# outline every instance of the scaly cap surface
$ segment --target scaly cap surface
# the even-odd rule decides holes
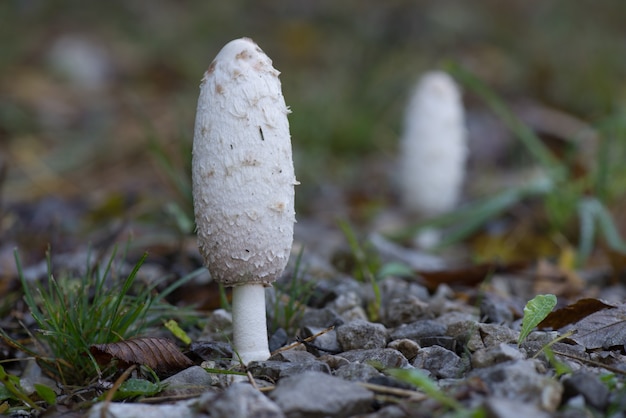
[[[271,283],[282,273],[288,260],[292,244],[295,218],[294,203],[294,186],[297,182],[294,173],[288,121],[288,110],[281,91],[281,83],[269,57],[249,38],[241,38],[230,42],[223,47],[205,73],[201,84],[196,116],[192,164],[192,180],[195,216],[200,251],[214,279],[228,285],[247,283]]]

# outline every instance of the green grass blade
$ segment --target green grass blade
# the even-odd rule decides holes
[[[34,383],[34,388],[37,394],[46,402],[50,405],[55,405],[57,399],[56,394],[53,389],[46,385],[38,383]]]
[[[528,126],[521,122],[519,119],[497,95],[484,83],[467,70],[457,64],[451,63],[448,66],[448,71],[463,84],[484,100],[491,109],[516,136],[524,145],[534,159],[553,176],[562,177],[565,172],[565,168]]]
[[[20,258],[17,249],[14,250],[14,255],[18,276],[24,292],[24,299],[33,317],[38,324],[45,322],[45,318],[39,307],[31,290],[31,287],[24,276]]]
[[[430,397],[443,405],[455,411],[461,411],[465,409],[457,400],[441,391],[437,384],[433,381],[421,371],[417,369],[392,369],[385,372],[407,383],[409,383],[417,387]]]

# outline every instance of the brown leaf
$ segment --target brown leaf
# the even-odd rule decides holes
[[[568,338],[583,346],[588,350],[592,350],[600,348],[607,349],[614,347],[623,347],[626,343],[626,305],[621,305],[612,309],[604,309],[596,312],[582,319],[572,327],[577,332]]]
[[[564,327],[568,325],[576,323],[580,321],[584,318],[594,313],[604,309],[612,309],[616,306],[609,305],[595,298],[585,298],[579,300],[576,302],[565,307],[552,312],[542,321],[538,324],[538,328],[541,329],[551,328],[556,330]]]
[[[98,344],[90,346],[90,351],[98,363],[102,365],[110,363],[112,359],[117,360],[121,368],[126,368],[133,364],[149,366],[152,369],[160,376],[170,375],[193,365],[192,361],[179,351],[178,347],[170,339],[147,337],[141,337],[108,344]]]
[[[490,274],[499,273],[512,272],[522,270],[527,267],[527,263],[523,262],[504,264],[498,263],[485,263],[478,265],[455,269],[432,271],[418,271],[419,275],[424,278],[426,286],[432,290],[437,288],[439,284],[457,285],[474,286],[479,284],[487,278]]]

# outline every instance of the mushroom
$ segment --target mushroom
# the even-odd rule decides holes
[[[196,116],[192,156],[192,180],[194,207],[199,249],[214,280],[233,287],[232,309],[233,321],[233,340],[236,356],[245,364],[255,360],[266,360],[269,356],[265,303],[265,289],[281,275],[288,261],[293,240],[293,229],[295,221],[294,198],[294,187],[297,183],[294,172],[288,120],[289,111],[282,94],[278,71],[273,68],[271,59],[250,39],[242,38],[227,43],[217,55],[206,71],[201,83]]]
[[[400,178],[404,207],[412,214],[424,218],[430,218],[453,210],[458,204],[465,175],[465,165],[467,154],[464,112],[460,93],[456,84],[448,74],[440,71],[433,71],[423,75],[414,90],[406,109],[403,134],[400,143]],[[434,229],[423,229],[416,238],[417,246],[431,248],[440,241],[440,232]]]

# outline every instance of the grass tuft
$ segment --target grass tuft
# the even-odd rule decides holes
[[[52,273],[51,255],[47,252],[48,275],[46,283],[30,284],[24,276],[19,256],[16,250],[15,257],[18,272],[24,293],[24,299],[38,329],[34,335],[34,349],[10,337],[4,330],[0,330],[1,335],[6,341],[35,358],[46,373],[52,376],[64,385],[84,385],[103,375],[106,370],[102,370],[89,350],[90,345],[111,343],[140,335],[147,327],[159,324],[173,316],[182,315],[174,307],[163,302],[163,298],[173,290],[195,276],[195,272],[178,280],[159,295],[155,291],[156,284],[144,287],[135,292],[137,275],[147,256],[145,253],[125,279],[118,277],[113,266],[116,255],[115,250],[102,270],[88,261],[87,273],[80,277],[64,276],[58,279]]]

